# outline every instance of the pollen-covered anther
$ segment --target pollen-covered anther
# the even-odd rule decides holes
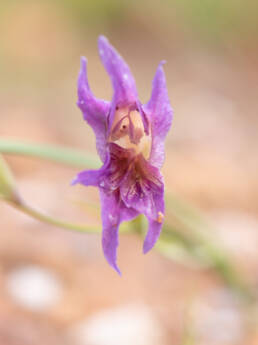
[[[164,219],[164,214],[162,212],[158,212],[158,216],[156,220],[158,223],[162,223]]]

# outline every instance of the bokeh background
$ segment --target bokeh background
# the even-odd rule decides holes
[[[254,1],[220,0],[159,1],[77,0],[0,0],[0,137],[15,138],[36,142],[72,146],[95,154],[95,140],[90,128],[84,123],[80,112],[76,105],[76,87],[80,55],[87,56],[89,63],[89,80],[94,93],[101,98],[110,99],[112,94],[110,82],[99,60],[97,49],[97,36],[103,33],[126,59],[136,79],[141,100],[146,102],[150,94],[152,79],[159,61],[166,58],[165,70],[171,102],[175,112],[173,126],[167,140],[167,158],[163,171],[168,192],[172,192],[199,208],[213,225],[214,230],[209,234],[228,253],[243,278],[255,288],[258,284],[258,182],[257,178],[258,156],[257,116],[258,106],[258,70],[257,23],[258,3]],[[0,345],[60,344],[97,345],[139,345],[195,344],[212,345],[258,344],[258,335],[248,322],[250,316],[240,302],[211,270],[202,269],[193,263],[166,259],[154,250],[146,256],[141,255],[142,241],[135,235],[123,235],[120,240],[119,263],[123,273],[122,279],[112,271],[103,258],[99,235],[81,235],[42,224],[18,212],[1,202],[0,209]],[[5,156],[15,174],[21,195],[33,205],[57,217],[79,223],[100,224],[98,194],[94,188],[70,187],[70,182],[78,170],[56,164],[25,157]]]

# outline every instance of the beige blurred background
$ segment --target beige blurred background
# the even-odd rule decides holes
[[[88,59],[90,85],[99,98],[111,99],[112,92],[110,82],[98,58],[97,37],[103,33],[126,59],[135,77],[142,102],[146,102],[150,94],[152,79],[159,61],[166,58],[165,70],[171,102],[175,111],[173,126],[167,140],[167,158],[163,170],[167,188],[203,211],[216,228],[212,235],[230,255],[243,276],[255,287],[258,283],[258,182],[257,178],[258,156],[257,146],[258,76],[257,18],[258,4],[253,1],[174,0],[168,1],[62,0],[0,0],[0,136],[70,146],[95,153],[95,139],[76,106],[76,86],[80,56],[85,55]],[[250,332],[241,306],[217,277],[210,272],[165,259],[153,250],[147,257],[141,254],[141,241],[134,235],[120,237],[119,262],[124,277],[118,277],[104,261],[99,235],[80,235],[39,223],[1,203],[0,209],[0,345],[64,344],[87,345],[149,345],[186,344],[185,331],[189,324],[195,335],[193,344],[213,345],[258,344],[258,336]],[[71,221],[100,225],[97,191],[92,188],[72,187],[68,185],[78,170],[30,158],[5,156],[15,174],[20,192],[28,202],[53,215]]]

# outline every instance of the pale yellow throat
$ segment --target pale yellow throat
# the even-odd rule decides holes
[[[136,110],[130,111],[129,108],[122,108],[116,110],[114,119],[109,140],[109,142],[113,142],[125,149],[134,149],[136,155],[143,153],[144,158],[148,159],[150,154],[151,146],[151,135],[146,135],[140,113]],[[130,135],[130,128],[131,130],[131,138]]]

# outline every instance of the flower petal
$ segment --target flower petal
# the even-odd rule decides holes
[[[158,218],[158,213],[164,211],[164,206],[162,206],[158,200],[164,198],[164,189],[163,178],[161,174],[157,168],[150,165],[149,162],[144,159],[143,156],[139,156],[135,162],[131,166],[128,170],[122,181],[120,185],[120,191],[121,197],[126,206],[130,208],[131,207],[135,209],[140,213],[144,213],[146,217],[150,218],[154,220]]]
[[[163,223],[160,223],[151,219],[149,219],[149,226],[148,231],[145,238],[143,246],[143,253],[145,254],[151,250],[159,238]]]
[[[104,36],[100,36],[98,41],[99,47],[99,51],[100,57],[105,68],[111,79],[113,87],[114,93],[112,101],[111,106],[109,117],[108,130],[110,131],[114,120],[115,114],[117,107],[125,107],[135,105],[138,97],[135,82],[130,70],[126,63],[116,50],[112,46]]]
[[[105,162],[101,168],[97,170],[85,170],[78,173],[76,177],[72,180],[71,185],[80,184],[87,186],[96,186],[98,187],[101,183],[101,177],[105,174],[110,161],[110,157],[109,153],[107,153]]]
[[[148,103],[142,107],[149,118],[151,124],[152,138],[152,145],[149,162],[153,165],[160,169],[163,164],[164,160],[164,141],[168,131],[169,131],[172,121],[173,111],[171,107],[168,95],[165,76],[163,68],[164,60],[159,65],[157,71],[153,80],[152,92],[151,97]]]
[[[135,166],[135,170],[131,169],[126,175],[120,187],[120,194],[123,201],[128,208],[132,207],[140,213],[144,213],[147,218],[149,223],[149,228],[144,243],[143,251],[146,253],[153,247],[159,237],[164,219],[164,185],[162,176],[157,168],[150,165],[141,155],[138,162]]]
[[[82,57],[81,60],[81,67],[78,80],[78,101],[77,103],[83,114],[84,118],[94,131],[96,136],[96,145],[98,153],[102,161],[104,161],[106,156],[106,135],[107,121],[107,117],[110,111],[110,103],[103,100],[96,99],[91,91],[88,83],[87,74],[87,62],[86,58]]]
[[[125,106],[136,102],[138,96],[137,95],[136,87],[134,79],[127,64],[119,54],[112,46],[104,36],[100,36],[98,41],[99,45],[99,53],[103,64],[111,79],[114,91],[114,97],[116,105],[121,106]]]
[[[71,185],[80,184],[87,186],[98,186],[99,180],[101,174],[100,169],[98,170],[86,170],[81,172],[72,180]]]
[[[126,208],[123,202],[121,202],[118,191],[111,193],[107,193],[104,189],[100,188],[101,205],[102,211],[102,227],[103,225],[102,234],[102,244],[104,255],[108,263],[121,275],[121,272],[117,265],[117,248],[119,243],[118,238],[118,231],[120,223],[124,220],[130,220],[134,218],[138,215],[138,212],[133,209]]]
[[[117,248],[119,243],[118,239],[119,217],[119,212],[118,201],[115,193],[108,194],[100,188],[101,206],[102,210],[101,215],[102,213],[102,244],[104,255],[109,264],[121,275],[121,271],[119,269],[117,265]]]

